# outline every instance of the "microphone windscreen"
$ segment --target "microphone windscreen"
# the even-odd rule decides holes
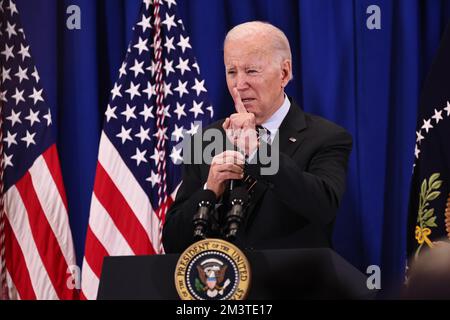
[[[246,203],[248,200],[249,196],[248,192],[246,188],[242,186],[241,186],[232,190],[230,196],[230,200],[233,201],[239,199]]]
[[[198,196],[198,198],[199,202],[204,201],[206,201],[209,202],[213,207],[216,203],[216,194],[211,190],[201,190]]]

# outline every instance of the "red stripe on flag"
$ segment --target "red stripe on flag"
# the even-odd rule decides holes
[[[92,270],[98,278],[100,278],[102,269],[102,265],[104,257],[109,255],[107,251],[94,234],[89,225],[88,227],[86,237],[86,241],[85,258]]]
[[[81,290],[79,299],[82,300],[87,301],[88,300],[85,296]]]
[[[122,234],[136,255],[155,254],[154,250],[150,240],[144,228],[128,204],[123,196],[109,176],[100,163],[98,163],[95,183],[94,188],[94,192],[99,201],[111,217],[115,224]]]
[[[56,147],[56,144],[53,145],[45,151],[42,155],[48,167],[54,182],[59,192],[61,198],[65,206],[67,213],[68,211],[68,206],[61,172],[59,158]]]
[[[69,275],[67,273],[68,267],[58,242],[54,234],[44,213],[32,183],[31,176],[28,171],[20,181],[16,185],[28,215],[34,240],[40,256],[50,279],[60,299],[73,299],[75,294],[74,290],[70,290],[67,286],[66,281]]]
[[[34,291],[29,273],[23,253],[15,235],[7,219],[5,219],[5,225],[6,245],[5,249],[6,263],[7,270],[8,270],[12,280],[22,300],[36,300],[36,295]]]

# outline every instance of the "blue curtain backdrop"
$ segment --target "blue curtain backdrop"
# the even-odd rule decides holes
[[[401,279],[405,264],[406,220],[409,185],[412,169],[417,107],[422,84],[438,46],[442,33],[450,15],[450,1],[432,0],[297,0],[177,0],[179,12],[189,33],[218,118],[224,117],[234,110],[226,89],[222,58],[222,42],[227,30],[238,23],[254,19],[269,21],[284,30],[291,42],[295,78],[286,91],[297,100],[306,111],[321,115],[347,128],[354,136],[354,146],[349,167],[347,191],[337,218],[334,237],[336,251],[364,272],[369,265],[380,265],[384,284]],[[69,204],[70,216],[79,265],[82,261],[85,236],[96,165],[99,137],[110,90],[118,74],[140,6],[141,0],[16,0],[49,103],[58,119],[58,144]],[[66,25],[66,8],[77,4],[81,10],[81,30],[67,30]],[[367,7],[374,4],[381,8],[381,30],[370,30],[366,27]]]

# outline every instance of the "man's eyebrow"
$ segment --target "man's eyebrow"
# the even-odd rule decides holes
[[[256,64],[257,63],[253,64],[249,64],[244,67],[247,68],[251,68],[258,69],[262,68],[262,65],[260,64]]]

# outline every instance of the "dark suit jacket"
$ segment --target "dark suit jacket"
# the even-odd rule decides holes
[[[317,116],[303,112],[297,104],[292,101],[290,109],[279,130],[279,171],[274,175],[260,175],[260,164],[247,165],[244,171],[258,180],[244,221],[240,228],[236,242],[239,247],[249,249],[265,249],[311,247],[331,247],[332,228],[340,201],[344,192],[348,159],[352,148],[352,139],[350,134],[344,129],[331,122]],[[166,253],[181,252],[193,243],[193,226],[192,219],[197,210],[199,195],[208,177],[209,164],[184,164],[183,182],[178,192],[176,199],[167,214],[163,232],[163,242]],[[209,126],[222,130],[223,120]],[[211,237],[219,236],[211,233]]]

